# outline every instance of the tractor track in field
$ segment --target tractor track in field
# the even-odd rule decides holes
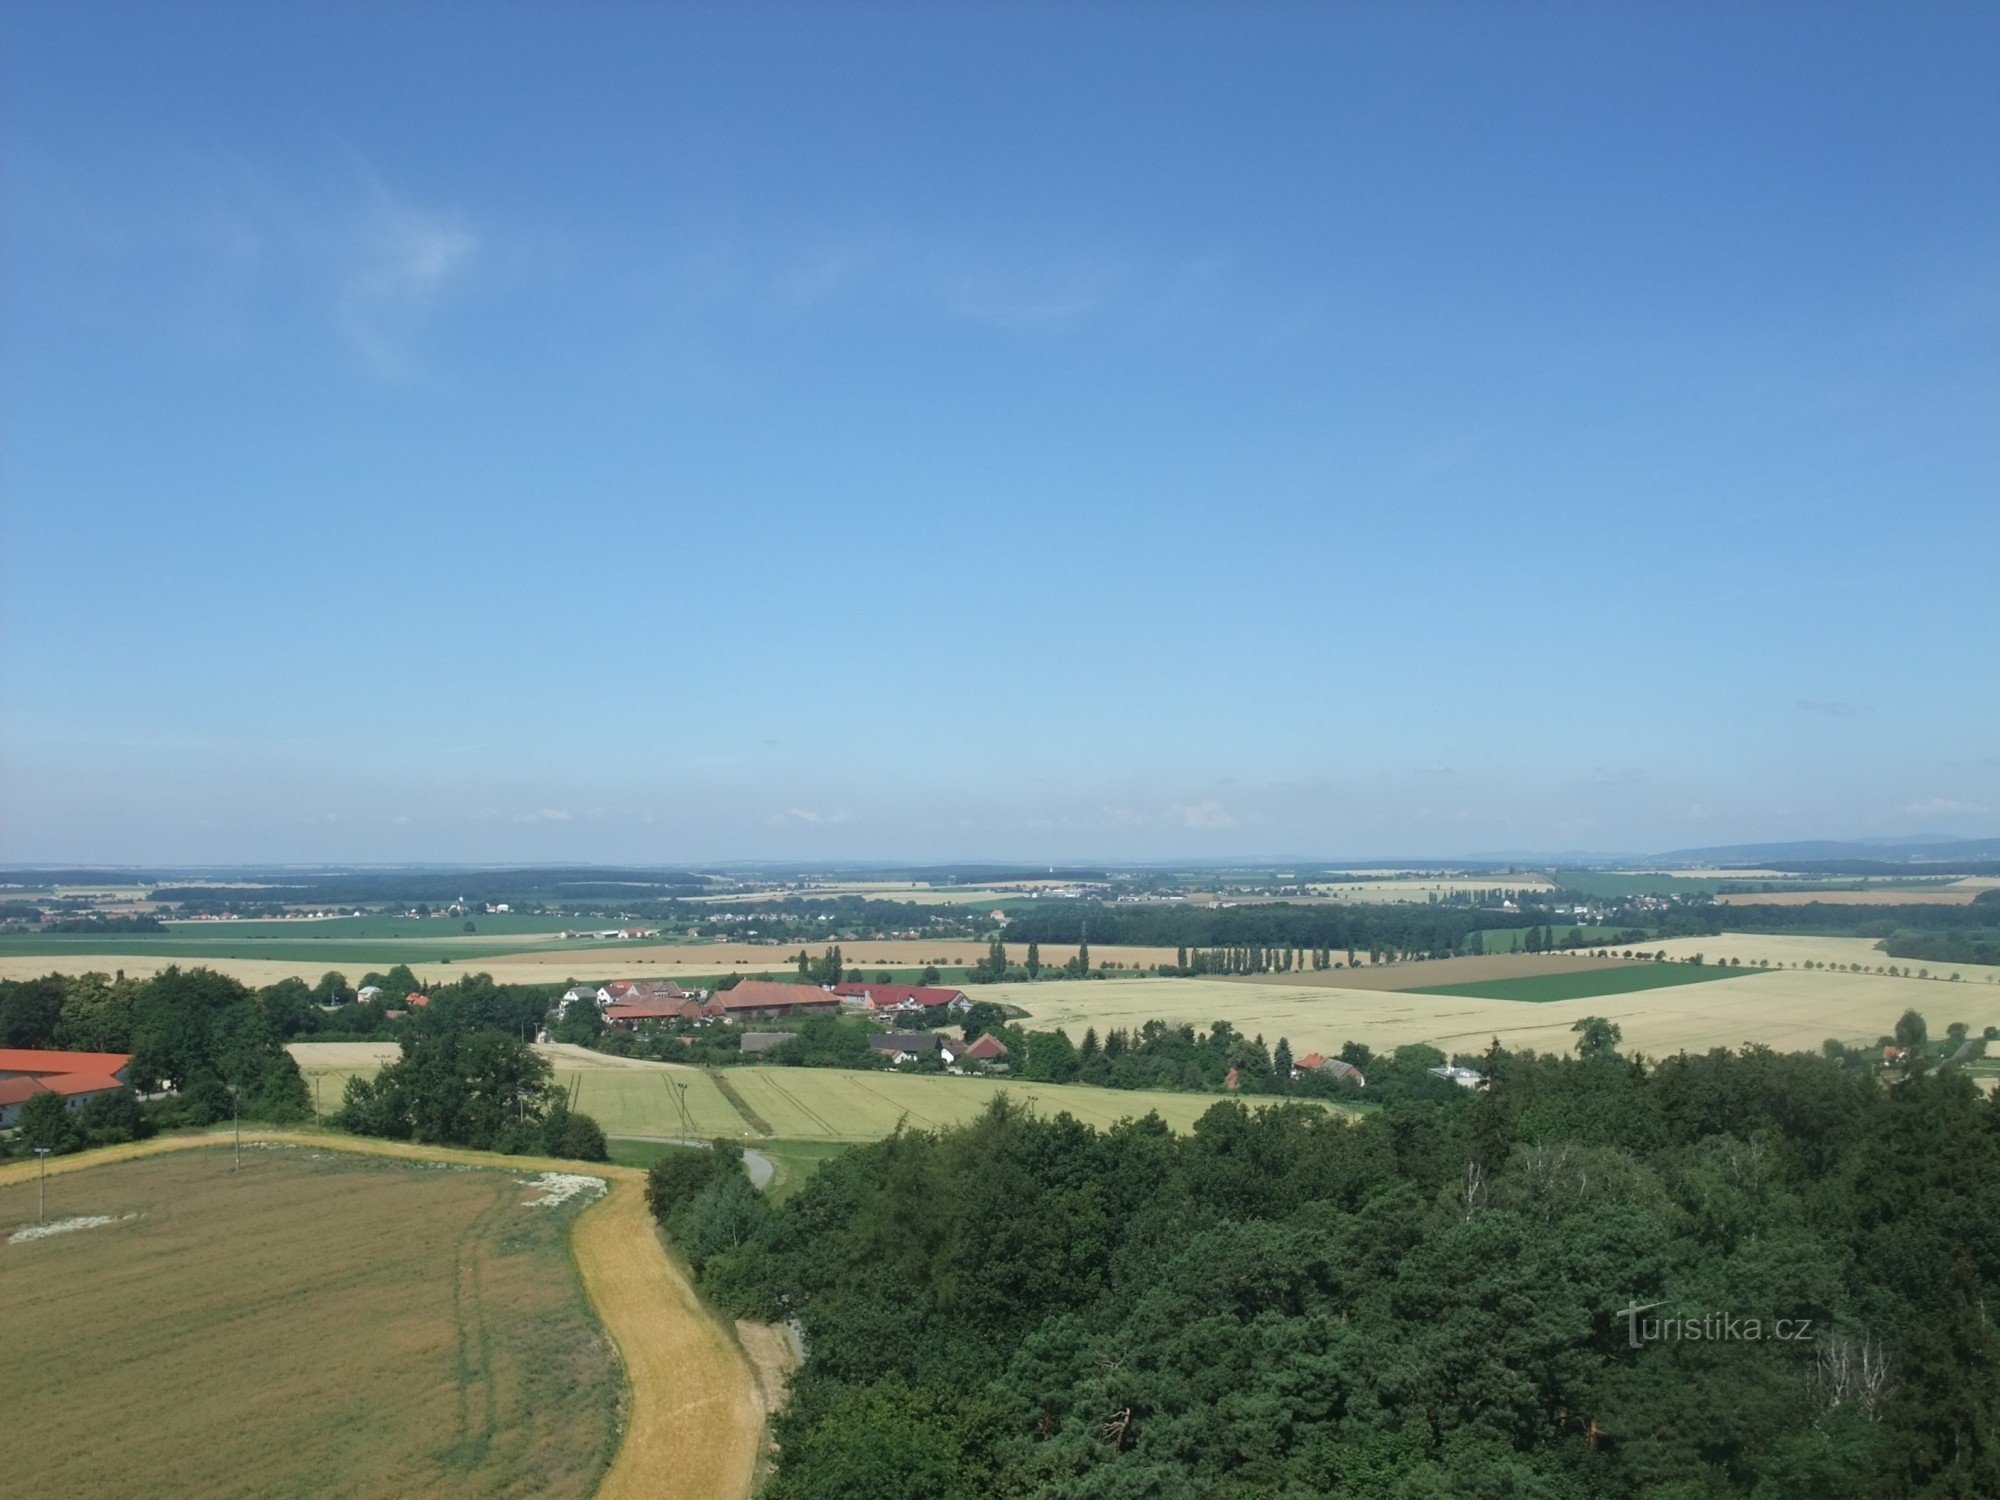
[[[777,1092],[806,1118],[817,1123],[830,1140],[836,1133],[828,1120],[806,1104],[798,1097],[772,1077],[767,1076],[764,1080],[767,1086]]]
[[[288,1130],[244,1130],[244,1143],[266,1143],[414,1160],[451,1162],[518,1172],[587,1172],[608,1182],[609,1192],[577,1216],[570,1233],[571,1253],[591,1303],[622,1360],[631,1400],[619,1445],[596,1493],[605,1500],[747,1500],[765,1439],[765,1411],[756,1381],[740,1346],[700,1300],[683,1267],[668,1253],[644,1204],[644,1171],[610,1164],[591,1164]],[[228,1146],[229,1131],[167,1137],[47,1159],[49,1176],[185,1149]],[[34,1180],[37,1162],[0,1165],[0,1185]]]

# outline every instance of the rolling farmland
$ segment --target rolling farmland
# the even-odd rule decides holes
[[[233,924],[211,923],[195,938],[154,935],[35,935],[0,939],[0,979],[27,979],[50,973],[119,972],[145,978],[171,965],[208,967],[256,987],[295,977],[311,983],[333,968],[357,982],[363,973],[406,962],[426,983],[443,983],[467,973],[486,973],[500,983],[547,984],[620,977],[685,979],[731,972],[790,977],[796,944],[606,941],[555,942],[531,935],[485,941],[466,937],[427,939],[242,939],[231,936]],[[987,945],[973,940],[867,940],[842,944],[846,959],[870,972],[920,969],[931,962],[946,970],[970,965],[983,955]],[[1093,959],[1135,967],[1174,962],[1174,948],[1092,946]],[[1041,950],[1044,964],[1060,965],[1075,949],[1050,943]],[[1008,945],[1014,962],[1025,961],[1026,944]],[[824,942],[804,945],[817,954]]]
[[[1216,979],[1136,979],[1117,982],[1070,981],[986,987],[984,992],[1030,1011],[1026,1026],[1062,1026],[1078,1037],[1085,1028],[1135,1027],[1153,1018],[1205,1027],[1224,1019],[1247,1033],[1288,1038],[1295,1052],[1336,1050],[1345,1040],[1359,1040],[1378,1050],[1424,1041],[1451,1051],[1481,1050],[1492,1036],[1511,1047],[1567,1052],[1575,1043],[1569,1026],[1586,1015],[1603,1015],[1622,1025],[1625,1051],[1655,1054],[1757,1043],[1786,1049],[1816,1050],[1827,1037],[1864,1044],[1891,1030],[1903,1009],[1915,1007],[1939,1030],[1948,1020],[1965,1020],[1977,1030],[2000,1021],[2000,984],[1961,983],[1796,970],[1719,975],[1713,981],[1653,990],[1529,1004],[1511,1000]]]
[[[371,1159],[333,1151],[246,1145],[240,1177],[218,1144],[50,1174],[50,1218],[101,1217],[108,1223],[39,1240],[0,1241],[0,1301],[8,1310],[1,1376],[8,1394],[0,1460],[10,1491],[66,1495],[259,1494],[591,1495],[614,1447],[621,1377],[564,1241],[582,1203],[524,1207],[526,1172]],[[35,1179],[15,1172],[0,1190],[0,1229],[10,1234],[36,1217]]]

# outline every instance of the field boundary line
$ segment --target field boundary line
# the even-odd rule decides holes
[[[708,1074],[718,1091],[748,1125],[761,1136],[768,1138],[775,1134],[773,1129],[749,1104],[730,1082],[723,1078],[719,1070],[709,1069]]]

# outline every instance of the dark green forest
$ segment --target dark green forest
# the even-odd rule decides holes
[[[685,1163],[653,1196],[717,1305],[737,1315],[798,1320],[808,1355],[775,1433],[782,1452],[770,1498],[1005,1496],[1764,1497],[2000,1494],[2000,1347],[1990,1309],[2000,1262],[2000,1113],[1962,1074],[1933,1068],[1920,1047],[1892,1074],[1832,1058],[1749,1049],[1639,1063],[1610,1050],[1611,1032],[1575,1058],[1487,1053],[1488,1090],[1405,1097],[1353,1124],[1310,1107],[1218,1104],[1183,1138],[1149,1118],[1102,1132],[999,1100],[979,1121],[944,1133],[909,1131],[831,1161],[775,1212],[714,1162]]]

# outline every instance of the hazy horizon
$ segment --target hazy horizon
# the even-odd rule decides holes
[[[0,863],[116,864],[1216,860],[1301,848],[1348,860],[1511,848],[1659,851],[1727,843],[2000,832],[2000,420],[1999,10],[1989,7],[684,8],[298,7],[17,5],[1,52]]]

